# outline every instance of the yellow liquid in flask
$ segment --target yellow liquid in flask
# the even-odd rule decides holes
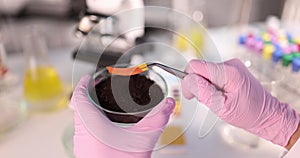
[[[24,94],[26,99],[29,104],[29,106],[33,106],[33,109],[41,111],[46,110],[52,110],[60,108],[63,104],[60,103],[62,103],[62,99],[64,95],[63,86],[61,82],[57,73],[53,67],[49,66],[41,66],[33,69],[29,69],[25,72],[24,83]]]

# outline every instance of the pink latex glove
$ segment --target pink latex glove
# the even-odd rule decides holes
[[[217,64],[198,60],[194,60],[190,61],[186,69],[189,74],[183,79],[182,84],[183,94],[186,98],[191,99],[195,97],[201,102],[207,106],[223,120],[228,123],[246,130],[278,145],[285,146],[288,144],[290,138],[296,130],[299,124],[299,114],[287,104],[280,102],[268,92],[267,92],[259,82],[237,58],[226,62]]]
[[[75,89],[71,100],[71,104],[74,109],[75,133],[74,138],[74,153],[77,158],[143,158],[150,158],[154,147],[165,127],[169,119],[170,114],[172,113],[175,105],[174,99],[170,98],[165,99],[158,105],[140,121],[133,126],[125,128],[126,127],[120,127],[114,124],[95,107],[89,100],[87,96],[86,87],[90,77],[85,75],[80,81]]]

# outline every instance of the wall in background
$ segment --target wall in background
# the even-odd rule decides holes
[[[165,1],[157,0],[145,0],[145,5],[152,6],[157,6],[174,7],[180,11],[184,10],[186,12],[191,15],[193,11],[197,10],[201,10],[204,14],[204,18],[205,22],[208,27],[217,27],[227,25],[231,25],[235,24],[239,21],[242,10],[244,0],[187,0],[190,2],[183,2],[184,0],[163,0]],[[268,15],[274,15],[280,17],[282,12],[283,7],[285,0],[252,0],[249,22],[264,21]],[[180,4],[187,4],[190,6],[183,6],[182,5],[180,9]]]

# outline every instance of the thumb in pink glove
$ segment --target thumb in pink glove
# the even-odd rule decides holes
[[[74,108],[75,133],[74,138],[74,153],[77,158],[104,158],[108,157],[137,158],[149,158],[155,145],[164,129],[175,106],[175,101],[171,98],[167,98],[154,108],[140,121],[133,126],[125,128],[126,127],[120,127],[114,124],[105,116],[89,101],[86,90],[86,86],[90,78],[89,76],[84,76],[80,81],[75,89],[71,100],[71,104]]]
[[[223,120],[233,125],[244,129],[276,144],[283,146],[287,145],[291,137],[296,130],[299,124],[299,114],[287,104],[280,102],[267,91],[263,87],[248,70],[237,58],[226,62],[217,64],[198,60],[194,60],[190,61],[186,69],[187,75],[182,82],[183,95],[189,99],[196,97],[201,102],[207,106]]]

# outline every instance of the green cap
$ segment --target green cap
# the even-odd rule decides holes
[[[282,65],[286,67],[289,66],[289,65],[292,61],[294,57],[293,58],[293,54],[285,54],[287,55],[283,55],[282,60]]]
[[[264,44],[267,45],[272,45],[272,42],[270,41],[264,41]]]
[[[293,54],[293,58],[300,58],[300,53],[298,52],[294,53]]]

